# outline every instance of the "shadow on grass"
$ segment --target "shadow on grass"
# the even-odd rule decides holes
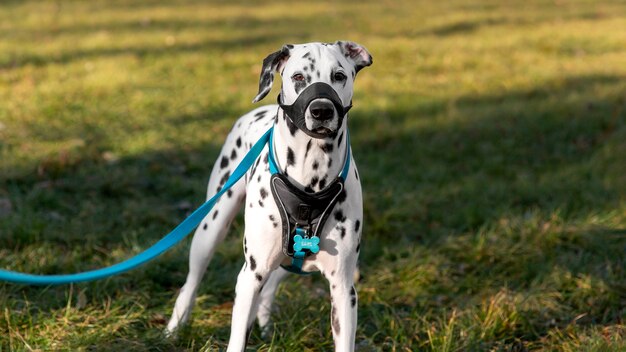
[[[285,35],[278,33],[273,34],[261,35],[246,35],[237,37],[230,39],[217,39],[205,40],[195,43],[185,43],[170,45],[165,45],[138,47],[105,48],[89,50],[66,50],[57,55],[32,55],[20,56],[12,59],[8,62],[0,63],[0,69],[9,69],[16,68],[28,65],[41,66],[52,64],[66,64],[74,61],[93,58],[99,59],[113,56],[132,55],[140,58],[145,56],[189,53],[194,52],[200,52],[216,50],[225,51],[276,42],[285,39]],[[305,31],[300,32],[293,31],[290,34],[289,39],[295,41],[302,41],[309,37]]]
[[[625,99],[618,94],[624,78],[611,76],[585,76],[563,79],[527,91],[511,92],[493,96],[466,97],[400,109],[366,112],[356,109],[352,117],[356,157],[362,170],[366,192],[366,208],[371,221],[385,223],[374,227],[379,235],[408,236],[416,240],[436,228],[452,228],[460,232],[475,229],[500,219],[504,214],[518,214],[537,209],[546,214],[559,210],[564,217],[583,218],[592,213],[610,210],[616,206],[623,195],[618,187],[623,180],[608,159],[612,154],[605,152],[607,145],[621,145],[614,135],[623,126],[626,113]],[[369,125],[378,121],[382,127],[375,131],[367,130]],[[607,96],[598,96],[595,92],[604,89],[612,89]],[[448,116],[446,120],[437,119],[441,114]]]
[[[545,301],[553,307],[516,303],[507,308],[523,317],[516,333],[531,341],[545,336],[551,329],[570,325],[621,324],[624,312],[619,303],[624,301],[624,249],[626,245],[626,228],[622,225],[586,225],[591,219],[606,216],[623,206],[626,187],[626,166],[618,155],[626,149],[626,102],[623,96],[623,77],[592,75],[562,79],[532,89],[489,96],[469,96],[422,106],[368,113],[356,109],[353,118],[354,151],[364,183],[366,217],[361,257],[362,271],[374,287],[397,285],[394,296],[379,298],[394,308],[369,307],[374,311],[365,313],[367,322],[373,322],[377,310],[392,311],[391,315],[419,317],[441,309],[464,311],[502,289],[506,297],[533,297],[540,292],[557,295],[558,299]],[[381,325],[365,323],[366,336],[380,331]],[[416,322],[398,336],[404,339],[420,328]],[[384,127],[372,132],[366,128],[382,118]],[[394,273],[392,282],[385,282],[388,273]],[[477,320],[463,327],[471,331]],[[429,338],[422,334],[412,343]]]
[[[605,228],[593,232],[578,228],[568,234],[559,233],[547,258],[534,253],[524,258],[538,261],[527,267],[513,266],[509,252],[499,252],[500,245],[524,239],[523,235],[502,240],[495,234],[481,258],[471,248],[455,247],[448,242],[497,226],[503,219],[536,215],[545,220],[555,213],[573,223],[615,208],[624,197],[620,166],[611,164],[612,152],[625,143],[615,135],[624,133],[625,101],[618,93],[624,77],[596,76],[572,77],[526,91],[510,92],[492,96],[470,96],[425,106],[398,106],[386,111],[364,111],[356,104],[352,117],[354,151],[364,183],[366,213],[363,260],[365,271],[387,266],[395,267],[417,249],[436,256],[450,254],[467,266],[450,281],[462,301],[501,286],[524,290],[533,282],[547,277],[555,266],[563,266],[575,273],[606,277],[597,267],[604,265],[616,268],[623,266],[624,228]],[[60,166],[53,176],[44,172],[1,181],[0,188],[16,203],[15,212],[3,221],[3,232],[0,241],[4,249],[3,267],[15,260],[25,269],[39,268],[43,273],[73,272],[117,262],[127,247],[142,249],[153,243],[182,219],[189,210],[202,202],[211,162],[218,154],[219,145],[206,145],[201,148],[160,151],[110,163],[98,155],[84,155],[69,167]],[[186,270],[186,252],[176,249],[177,256],[169,255],[139,271],[101,283],[86,284],[94,293],[94,301],[107,299],[106,290],[153,292],[172,293],[183,281]],[[42,289],[0,285],[7,308],[20,309],[38,300]],[[226,277],[236,277],[239,248],[217,259],[219,276],[212,277],[211,290],[217,287],[226,298]],[[63,288],[52,288],[46,302],[37,302],[36,312],[65,306],[67,300]],[[588,322],[617,322],[619,313],[604,315],[618,295],[593,312]],[[494,271],[522,270],[494,278],[484,287],[463,281],[464,276],[480,280]],[[419,301],[411,295],[395,300],[408,311],[420,310]],[[446,285],[440,284],[426,290],[424,300],[433,300]],[[134,336],[138,330],[132,327],[120,335]],[[571,260],[580,253],[592,253],[583,260]],[[535,338],[546,333],[548,326],[537,330]],[[152,339],[130,338],[140,344]],[[108,345],[111,337],[103,337],[102,346]],[[163,296],[157,303],[170,306]],[[377,120],[384,114],[389,124]],[[366,316],[373,307],[363,306]],[[20,302],[23,294],[31,303]],[[445,114],[446,120],[431,117]],[[54,256],[42,261],[38,256]],[[430,118],[429,124],[417,123]],[[383,127],[373,131],[370,126]]]

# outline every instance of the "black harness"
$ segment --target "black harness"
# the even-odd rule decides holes
[[[344,183],[342,179],[338,178],[324,189],[315,193],[307,193],[294,186],[283,174],[277,173],[272,176],[270,183],[272,193],[279,207],[282,221],[283,235],[283,252],[287,255],[293,257],[295,251],[293,247],[295,243],[293,238],[296,234],[296,229],[300,229],[308,237],[319,237],[319,232],[323,227],[328,217],[337,201],[337,198],[344,188]]]

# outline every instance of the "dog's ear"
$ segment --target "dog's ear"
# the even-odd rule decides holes
[[[254,98],[253,103],[255,103],[263,99],[271,90],[274,77],[274,73],[280,71],[284,64],[288,59],[290,55],[290,50],[294,45],[286,44],[279,50],[268,55],[263,61],[262,69],[260,74],[258,95]]]
[[[334,43],[340,48],[342,53],[348,60],[353,62],[357,73],[363,68],[369,66],[373,63],[373,59],[371,55],[366,48],[356,43],[348,41],[338,41]]]

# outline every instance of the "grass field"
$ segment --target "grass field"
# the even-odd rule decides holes
[[[350,39],[368,47],[375,64],[358,75],[350,123],[354,153],[361,170],[365,199],[365,224],[362,251],[357,350],[367,351],[626,351],[626,3],[622,1],[399,1],[317,2],[306,5],[285,1],[5,1],[0,2],[0,268],[39,273],[70,273],[116,263],[151,245],[203,201],[206,181],[219,149],[235,118],[251,109],[262,58],[285,43]],[[243,263],[240,218],[208,269],[190,325],[176,340],[165,340],[161,334],[187,270],[188,241],[148,265],[124,275],[97,282],[61,287],[27,287],[0,283],[0,351],[46,350],[205,351],[223,349],[227,342],[236,274]],[[254,330],[249,350],[310,351],[332,350],[327,284],[320,276],[288,279],[278,294],[274,337],[265,341]]]

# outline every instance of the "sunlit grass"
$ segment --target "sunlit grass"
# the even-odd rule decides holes
[[[183,219],[189,208],[201,204],[212,163],[233,121],[252,106],[262,58],[285,43],[350,39],[365,45],[374,56],[374,65],[359,74],[350,124],[354,151],[363,181],[366,213],[359,288],[358,350],[411,351],[616,351],[626,349],[626,157],[626,6],[620,1],[438,1],[317,2],[311,5],[278,1],[111,1],[5,1],[0,6],[0,267],[42,273],[78,272],[118,262],[146,248]],[[186,273],[188,242],[143,268],[108,280],[71,286],[39,288],[0,284],[0,350],[222,350],[227,343],[235,278],[242,263],[240,237],[243,226],[240,218],[209,268],[193,314],[193,323],[174,341],[160,335]],[[285,283],[278,296],[274,336],[264,342],[255,330],[250,350],[332,350],[327,288],[323,278],[295,278]]]

